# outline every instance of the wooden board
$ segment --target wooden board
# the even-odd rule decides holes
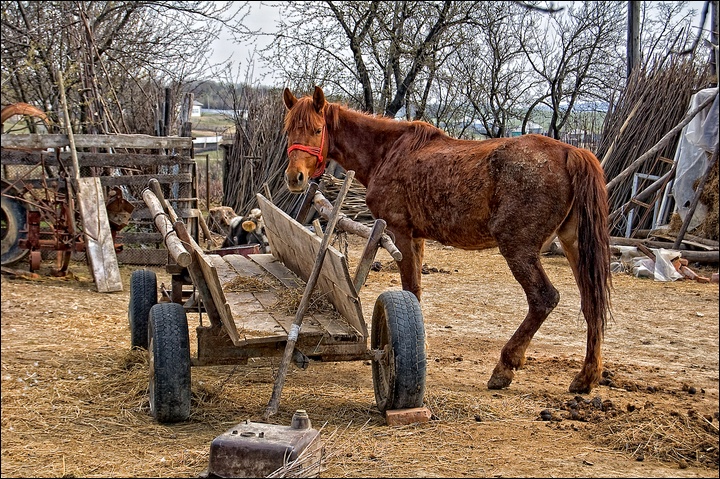
[[[123,290],[117,259],[104,200],[103,190],[99,178],[95,177],[77,179],[77,189],[76,194],[83,226],[86,252],[98,292],[117,292]]]
[[[297,275],[284,266],[280,261],[271,254],[251,254],[249,258],[275,277],[286,287],[290,289],[300,288],[304,288],[305,283],[297,277]]]
[[[261,194],[256,194],[265,223],[266,232],[273,254],[277,258],[289,269],[306,282],[312,270],[321,245],[321,239],[274,205]],[[329,300],[344,319],[362,335],[363,339],[367,337],[367,329],[362,314],[362,310],[359,298],[349,274],[347,262],[344,256],[332,247],[328,247],[316,286]]]
[[[238,274],[249,277],[256,276],[261,277],[267,273],[260,267],[249,259],[242,255],[231,254],[223,256],[224,260],[232,266],[236,270]]]
[[[284,327],[276,321],[272,314],[268,313],[254,295],[258,293],[246,292],[225,291],[226,298],[232,312],[234,322],[239,332],[239,339],[244,340],[252,338],[259,338],[271,336],[281,336],[285,339],[287,332]]]
[[[192,149],[192,139],[188,137],[164,137],[136,134],[97,135],[89,134],[73,134],[76,149],[93,147],[104,148],[130,148],[153,149]],[[3,147],[38,149],[61,148],[70,145],[68,136],[64,134],[1,134]]]
[[[224,293],[215,267],[212,260],[199,249],[193,248],[194,259],[197,259],[205,281],[218,311],[221,321],[234,344],[238,345],[240,338],[237,329],[233,320],[233,315]]]

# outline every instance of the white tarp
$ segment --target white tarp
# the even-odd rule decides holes
[[[620,260],[611,263],[611,269],[612,273],[631,272],[635,277],[644,278],[652,278],[656,281],[664,282],[677,280],[684,277],[677,271],[672,263],[673,260],[681,257],[681,251],[659,248],[649,248],[655,254],[655,260],[649,258],[643,253],[633,246],[619,246],[621,254]]]
[[[710,97],[715,95],[715,100],[710,106],[699,113],[683,128],[674,159],[677,166],[673,190],[677,211],[683,221],[687,215],[691,203],[695,195],[693,184],[704,174],[709,162],[709,158],[718,142],[719,117],[718,88],[709,88],[700,91],[693,96],[688,111],[693,110]],[[699,202],[688,228],[689,232],[702,223],[707,213],[707,207]]]

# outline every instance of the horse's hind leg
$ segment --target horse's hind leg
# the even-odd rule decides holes
[[[559,293],[550,282],[540,263],[539,248],[535,249],[527,248],[522,251],[517,251],[500,245],[500,251],[504,256],[514,276],[524,289],[529,307],[526,317],[502,350],[500,359],[496,366],[488,383],[488,389],[500,389],[509,386],[514,376],[513,370],[519,369],[524,365],[525,357],[525,352],[532,338],[547,317],[557,304],[559,300]]]

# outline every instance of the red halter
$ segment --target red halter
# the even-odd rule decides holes
[[[322,152],[324,141],[326,128],[323,124],[320,147],[313,147],[300,144],[294,144],[287,148],[288,155],[295,150],[303,151],[318,158],[317,159],[316,172],[312,176],[312,178],[319,178],[324,173],[326,164]]]

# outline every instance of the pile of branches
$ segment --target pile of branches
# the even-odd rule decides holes
[[[697,91],[710,86],[710,77],[704,67],[699,66],[689,57],[672,56],[666,62],[636,68],[616,103],[611,107],[606,118],[601,142],[596,152],[602,163],[609,182],[628,169],[633,163],[652,148],[686,117],[691,98]],[[646,160],[636,172],[661,177],[671,171],[673,158],[681,134],[679,130],[675,135]],[[616,211],[631,200],[634,175],[629,175],[610,189],[610,212]],[[664,190],[663,185],[653,197],[644,201],[650,207],[636,209],[640,221],[632,226],[633,232],[652,227],[653,211],[656,202],[661,201]],[[620,214],[612,218],[611,236],[624,236],[627,225],[626,215]],[[635,192],[641,192],[655,180],[649,179],[640,179]],[[665,181],[669,181],[674,177],[671,173]]]
[[[266,194],[264,186],[266,183],[274,203],[284,211],[288,211],[297,200],[297,196],[290,193],[284,183],[284,172],[287,165],[287,140],[283,127],[285,108],[282,102],[281,91],[276,89],[246,88],[239,92],[233,91],[235,110],[234,122],[236,131],[232,147],[228,152],[224,165],[223,180],[223,205],[232,207],[235,212],[241,215],[258,206],[256,193]]]

